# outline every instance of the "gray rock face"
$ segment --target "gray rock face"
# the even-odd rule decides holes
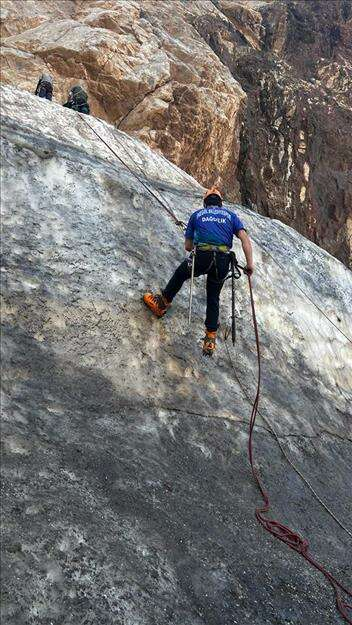
[[[256,378],[255,348],[246,279],[238,280],[236,305],[238,337],[235,351],[222,339],[212,362],[199,356],[204,310],[204,283],[196,282],[192,327],[187,327],[187,288],[181,291],[167,317],[156,321],[140,304],[144,289],[164,284],[183,255],[181,230],[132,172],[172,207],[177,219],[184,221],[201,202],[202,189],[193,179],[140,142],[89,116],[88,122],[131,167],[132,173],[120,163],[77,114],[11,88],[3,88],[2,198],[3,214],[3,414],[3,622],[12,625],[209,625],[340,624],[326,580],[255,523],[254,510],[261,501],[250,474],[247,457],[247,433],[250,404],[245,395],[254,398]],[[272,501],[274,516],[310,539],[312,552],[347,586],[351,586],[351,540],[318,503],[282,455],[266,424],[271,423],[288,455],[326,503],[351,530],[351,345],[344,335],[351,337],[352,279],[348,268],[288,227],[236,205],[254,242],[256,272],[253,281],[262,347],[263,379],[259,421],[255,433],[255,457]],[[230,319],[230,288],[225,287],[222,298],[222,329]]]

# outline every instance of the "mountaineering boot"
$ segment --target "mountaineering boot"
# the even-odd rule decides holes
[[[206,330],[206,334],[204,338],[203,345],[203,354],[206,355],[211,356],[215,350],[216,346],[216,331],[210,331]]]
[[[143,300],[144,302],[153,313],[155,315],[160,318],[166,313],[171,304],[166,300],[162,294],[154,294],[150,292],[144,293]]]

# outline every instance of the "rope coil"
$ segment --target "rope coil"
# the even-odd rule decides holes
[[[256,316],[252,285],[250,276],[247,275],[250,294],[250,299],[253,324],[255,334],[258,372],[256,393],[251,413],[250,420],[248,446],[248,451],[252,474],[264,501],[264,506],[256,508],[255,515],[259,523],[270,533],[275,537],[283,542],[289,547],[298,553],[315,568],[321,572],[330,583],[334,591],[336,604],[338,611],[344,620],[350,625],[352,625],[352,619],[349,613],[352,609],[352,605],[343,600],[341,592],[352,598],[352,592],[341,584],[325,567],[315,560],[309,552],[309,544],[308,540],[301,537],[290,528],[273,519],[267,519],[264,515],[270,511],[270,503],[269,496],[264,487],[261,481],[259,473],[255,466],[253,450],[253,433],[259,404],[261,380],[261,364],[260,343],[258,327]]]

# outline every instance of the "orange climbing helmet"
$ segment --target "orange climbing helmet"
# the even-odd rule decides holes
[[[219,190],[214,186],[213,186],[207,190],[204,195],[204,200],[211,195],[217,195],[222,201],[222,196]]]
[[[220,191],[214,186],[211,187],[211,188],[206,191],[203,201],[204,207],[215,206],[222,206],[222,197]]]

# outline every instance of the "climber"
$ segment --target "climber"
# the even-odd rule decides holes
[[[88,97],[85,91],[80,85],[76,85],[71,89],[69,93],[68,100],[63,106],[82,113],[89,114],[90,110],[88,103]]]
[[[34,94],[40,97],[51,101],[53,93],[53,80],[51,75],[43,73],[40,77]]]
[[[253,262],[251,242],[241,221],[235,213],[222,206],[222,197],[220,192],[213,186],[204,195],[204,208],[196,210],[190,217],[185,234],[185,250],[191,253],[190,257],[181,263],[165,288],[159,293],[154,294],[150,292],[144,294],[143,301],[157,317],[162,317],[170,307],[173,299],[180,289],[185,281],[191,277],[192,265],[192,257],[194,253],[194,276],[207,274],[206,290],[207,294],[207,302],[205,326],[206,331],[203,346],[204,355],[210,355],[214,352],[216,345],[216,335],[218,326],[220,293],[229,270],[231,257],[229,252],[232,246],[234,234],[240,239],[246,260],[245,272],[250,275],[253,273]]]

